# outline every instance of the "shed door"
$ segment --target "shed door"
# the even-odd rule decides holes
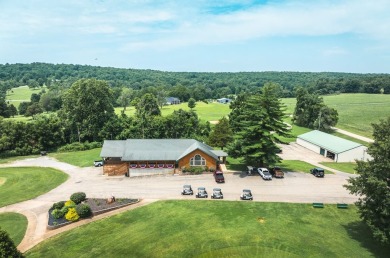
[[[320,149],[320,155],[324,156],[325,154],[325,149],[321,148]]]

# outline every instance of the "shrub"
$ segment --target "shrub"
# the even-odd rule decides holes
[[[8,233],[4,230],[0,228],[0,257],[12,257],[16,258],[19,257],[24,257],[18,250],[15,245],[12,239],[10,238]]]
[[[78,214],[80,217],[81,218],[86,218],[91,216],[92,214],[92,212],[90,206],[86,204],[80,204],[76,206],[76,210]]]
[[[77,221],[79,218],[79,214],[78,216],[77,212],[75,208],[69,208],[68,211],[65,216],[65,219],[69,221]]]
[[[83,143],[75,142],[74,143],[68,144],[59,148],[58,151],[61,152],[67,152],[78,151],[82,151],[91,149],[98,148],[102,146],[102,144],[98,142],[93,142],[91,143],[87,142]]]
[[[64,210],[60,209],[54,209],[53,211],[52,209],[51,215],[56,219],[58,219],[64,217],[64,216],[67,211],[67,208],[65,213]]]
[[[63,216],[68,212],[69,208],[68,206],[63,206],[61,209],[61,214],[62,212]]]
[[[70,198],[70,200],[74,202],[75,204],[79,204],[80,203],[86,199],[86,194],[83,192],[75,192],[77,193],[73,193]]]
[[[64,208],[65,202],[66,201],[61,201],[53,204],[52,209],[62,209],[63,206]]]
[[[73,208],[77,205],[71,200],[69,200],[65,202],[64,206],[65,206],[69,208]]]

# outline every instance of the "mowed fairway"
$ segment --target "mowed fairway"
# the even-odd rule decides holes
[[[93,162],[95,160],[101,160],[100,154],[101,150],[101,148],[97,148],[83,151],[67,152],[50,153],[48,156],[53,157],[62,162],[64,162],[75,166],[82,167],[89,167],[94,165]]]
[[[0,213],[0,227],[8,233],[10,237],[14,242],[16,246],[21,242],[25,234],[27,227],[27,218],[23,215],[16,213],[12,213],[9,212],[5,213]]]
[[[213,102],[207,104],[203,102],[196,102],[196,107],[193,109],[197,114],[200,119],[204,121],[215,121],[220,119],[230,113],[229,104],[224,104]],[[164,116],[171,114],[173,111],[181,109],[189,111],[188,103],[182,103],[178,105],[171,105],[163,106],[160,113]],[[135,107],[127,107],[125,114],[131,116],[135,114]],[[115,108],[116,114],[120,114],[123,108]]]
[[[0,207],[34,198],[47,192],[61,184],[67,180],[68,175],[58,170],[52,168],[32,167],[12,167],[8,168],[0,168],[0,178],[3,182],[0,186]]]
[[[390,114],[390,95],[374,94],[341,94],[339,95],[323,96],[325,104],[337,110],[339,115],[339,120],[336,127],[367,137],[372,137],[372,128],[371,123],[378,123],[380,119],[386,119]],[[285,103],[287,107],[287,113],[293,114],[296,102],[296,98],[290,98],[288,99],[283,99],[283,103]]]
[[[385,257],[390,252],[390,248],[381,247],[374,242],[370,236],[367,228],[359,219],[354,205],[347,209],[338,209],[333,205],[327,205],[322,209],[316,209],[307,204],[273,203],[246,202],[228,201],[192,200],[194,201],[162,201],[155,203],[105,219],[91,223],[53,237],[35,247],[26,253],[27,257],[210,257],[374,257]]]

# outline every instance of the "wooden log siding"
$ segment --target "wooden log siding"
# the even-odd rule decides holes
[[[128,172],[129,168],[129,164],[127,162],[115,161],[109,161],[105,163],[103,167],[103,173],[106,175],[112,176],[117,175],[124,175]]]
[[[206,161],[206,167],[211,168],[215,170],[216,168],[216,160],[203,152],[199,150],[195,150],[184,157],[179,161],[179,168],[185,167],[188,168],[190,167],[190,159],[194,157],[195,155],[199,155],[205,159]]]

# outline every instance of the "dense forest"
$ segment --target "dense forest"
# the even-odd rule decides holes
[[[58,148],[76,143],[76,148],[85,148],[85,143],[100,142],[105,139],[149,138],[192,138],[207,142],[216,142],[208,137],[221,138],[212,129],[209,123],[202,122],[194,111],[179,110],[168,116],[162,117],[160,111],[168,96],[177,97],[183,102],[207,101],[211,99],[226,97],[236,98],[236,107],[240,97],[257,96],[268,88],[272,88],[276,98],[285,97],[294,97],[300,94],[303,104],[312,103],[306,100],[313,100],[315,104],[308,106],[316,108],[308,121],[307,114],[296,112],[295,118],[298,124],[312,128],[318,116],[318,112],[322,112],[321,126],[325,124],[325,118],[329,118],[329,125],[337,124],[337,111],[330,109],[323,105],[321,95],[358,92],[390,94],[390,74],[317,73],[299,72],[258,72],[212,73],[171,72],[59,64],[33,63],[31,64],[10,64],[0,65],[0,156],[25,155]],[[17,108],[5,99],[7,91],[22,85],[40,89],[40,93],[32,93],[30,101],[22,102]],[[122,107],[124,112],[128,106],[134,106],[136,110],[135,117],[127,117],[123,111],[121,115],[114,114],[114,107]],[[5,119],[19,114],[33,117],[30,122],[19,122]],[[237,109],[241,112],[245,105]],[[312,109],[304,108],[305,112]],[[228,123],[234,123],[233,119]]]
[[[282,88],[282,97],[293,97],[295,88],[299,86],[305,87],[311,92],[321,95],[339,93],[377,93],[390,94],[390,74],[363,74],[324,72],[319,73],[303,72],[248,72],[224,73],[167,72],[150,70],[126,69],[82,65],[62,64],[31,63],[33,64],[10,64],[0,65],[0,94],[4,95],[7,90],[17,86],[26,85],[33,87],[45,85],[54,88],[69,88],[76,80],[84,78],[93,78],[107,81],[113,89],[117,89],[118,96],[121,88],[125,87],[137,91],[141,91],[140,96],[146,93],[151,93],[163,90],[169,95],[177,97],[184,101],[193,98],[197,100],[226,97],[230,95],[236,95],[243,92],[253,92],[268,82],[278,83]]]

